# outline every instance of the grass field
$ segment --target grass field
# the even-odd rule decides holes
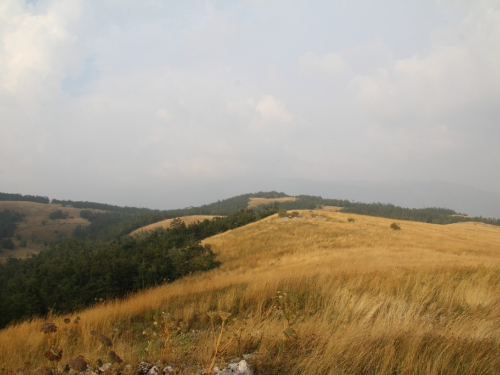
[[[132,235],[140,234],[146,232],[150,232],[155,230],[159,228],[163,228],[164,229],[169,228],[171,223],[175,219],[168,219],[158,222],[139,228],[135,230],[130,233]],[[208,215],[192,215],[188,216],[181,217],[179,218],[187,225],[189,225],[196,222],[206,220],[204,219],[210,220],[218,216]]]
[[[89,221],[80,217],[80,209],[74,208],[69,206],[63,207],[58,204],[45,204],[32,202],[14,201],[0,201],[0,211],[7,209],[13,211],[19,212],[25,215],[22,222],[18,223],[17,229],[12,239],[16,245],[16,249],[12,250],[3,250],[0,254],[0,262],[4,262],[7,257],[11,256],[21,258],[25,257],[28,253],[37,253],[44,247],[44,243],[50,243],[59,239],[69,236],[74,229],[79,225],[88,225]],[[49,219],[49,214],[57,210],[61,210],[68,213],[68,218],[53,220]],[[20,240],[16,236],[27,240],[27,247],[19,247]]]
[[[249,202],[247,207],[248,209],[256,207],[263,204],[271,204],[275,202],[281,202],[294,201],[298,199],[295,197],[291,197],[271,198],[260,198],[256,197],[254,198],[249,198]]]
[[[198,374],[213,363],[223,364],[230,359],[251,352],[249,360],[259,374],[500,374],[500,227],[470,222],[443,226],[430,224],[400,221],[401,230],[390,229],[393,220],[318,210],[301,212],[298,218],[280,218],[275,215],[258,222],[207,239],[222,262],[221,268],[202,274],[195,274],[170,284],[151,289],[120,301],[110,301],[71,316],[81,318],[78,323],[63,324],[64,316],[48,318],[60,328],[57,333],[46,335],[39,331],[44,320],[36,319],[0,331],[0,351],[5,369],[23,367],[27,371],[50,362],[42,356],[50,344],[62,348],[64,355],[60,365],[81,354],[90,364],[99,358],[106,360],[106,351],[89,331],[94,330],[112,339],[114,351],[128,363],[135,365],[142,360],[156,361],[160,359],[173,364],[185,374]],[[231,314],[221,331],[225,311]]]

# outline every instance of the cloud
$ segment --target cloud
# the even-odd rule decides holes
[[[3,47],[0,52],[0,70],[2,77],[0,84],[0,90],[4,90],[13,95],[29,95],[34,91],[36,95],[45,90],[53,90],[58,88],[60,79],[75,68],[78,62],[75,58],[79,54],[72,49],[77,37],[69,31],[68,26],[79,15],[79,1],[75,0],[60,2],[50,2],[44,12],[36,13],[33,8],[24,8],[18,1],[8,1],[7,5],[0,9],[0,17],[6,22],[0,35],[0,42]]]
[[[465,131],[477,131],[477,127],[485,127],[491,130],[491,124],[477,124],[473,129],[464,121],[471,121],[475,115],[481,118],[481,111],[493,109],[494,103],[500,99],[500,49],[493,46],[500,45],[500,9],[476,6],[459,25],[436,31],[433,35],[433,48],[427,55],[401,59],[374,74],[357,76],[352,82],[358,91],[361,103],[379,122],[383,120],[388,126],[403,126],[411,118],[413,124],[419,120],[421,126],[434,126],[444,122],[451,128],[461,128]],[[467,33],[467,42],[462,42],[460,36]],[[491,114],[487,122],[493,121]],[[454,40],[449,38],[454,34]]]
[[[260,115],[263,120],[267,122],[282,123],[290,123],[293,121],[293,117],[291,113],[286,109],[284,103],[276,99],[272,95],[267,95],[256,104],[256,110]]]
[[[164,108],[163,108],[156,110],[156,117],[162,120],[168,120],[170,117],[168,110]]]
[[[347,63],[339,53],[330,52],[323,56],[319,56],[315,53],[310,51],[299,57],[298,62],[300,67],[305,70],[311,73],[315,74],[326,75],[332,77],[339,76],[347,73],[349,68]]]
[[[332,179],[367,179],[419,172],[417,178],[434,178],[457,164],[474,166],[473,162],[466,163],[465,154],[475,160],[490,158],[492,165],[498,161],[500,82],[500,28],[499,5],[494,1],[463,2],[458,12],[447,0],[396,7],[387,2],[350,2],[341,6],[333,2],[318,2],[314,7],[297,1],[213,2],[121,2],[44,0],[26,4],[16,0],[0,1],[0,172],[18,186],[68,187],[81,200],[87,188],[97,192],[106,183],[110,190],[125,186],[141,189],[146,181],[174,185],[185,180],[202,186],[205,181],[225,177],[262,179],[269,175]],[[500,177],[475,170],[478,181],[494,186]],[[431,21],[418,18],[427,12],[440,13]],[[407,29],[400,15],[406,16],[414,27]],[[464,174],[449,175],[458,183]]]

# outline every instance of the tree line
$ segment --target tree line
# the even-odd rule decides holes
[[[13,194],[0,192],[0,201],[27,201],[46,204],[50,203],[50,199],[48,197],[42,196],[25,195],[19,194]]]

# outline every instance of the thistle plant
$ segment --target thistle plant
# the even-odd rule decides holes
[[[50,361],[52,365],[52,369],[53,373],[57,374],[58,372],[57,367],[62,358],[62,349],[58,348],[57,341],[55,334],[58,330],[58,327],[52,322],[46,322],[41,325],[40,332],[42,332],[47,336],[48,350],[44,353],[44,357]]]
[[[296,312],[292,306],[290,293],[288,292],[277,291],[277,295],[273,298],[274,302],[274,307],[277,311],[280,317],[284,317],[287,323],[287,325],[283,331],[283,332],[288,339],[296,334],[296,333],[293,327],[298,317]]]
[[[207,374],[211,372],[214,366],[218,356],[225,350],[231,339],[224,345],[221,348],[221,342],[225,324],[228,319],[231,315],[229,312],[225,312],[221,311],[222,312],[209,312],[206,314],[210,317],[211,328],[212,334],[214,338],[213,355],[212,360],[207,370]],[[216,329],[215,331],[214,320],[218,315],[222,321],[220,330],[218,335],[216,335]]]

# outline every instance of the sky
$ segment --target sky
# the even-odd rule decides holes
[[[270,0],[173,1],[161,0],[1,0],[0,5],[0,191],[153,208],[175,208],[207,203],[233,195],[274,188],[276,179],[299,179],[325,181],[444,181],[500,193],[500,2],[496,0],[330,0],[326,1]]]

